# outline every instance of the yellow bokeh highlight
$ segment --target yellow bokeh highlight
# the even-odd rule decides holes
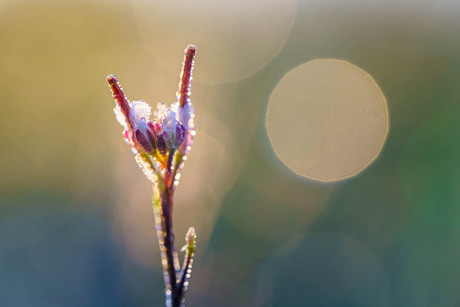
[[[295,17],[295,0],[260,0],[246,1],[242,0],[226,1],[201,0],[189,1],[184,0],[172,1],[155,1],[133,0],[133,9],[140,34],[146,46],[154,56],[172,71],[176,72],[179,68],[185,46],[192,43],[198,47],[197,52],[196,65],[200,67],[193,76],[196,81],[211,83],[220,83],[238,80],[249,76],[270,62],[283,48],[291,30]]]
[[[266,120],[266,127],[271,144],[276,154],[284,164],[297,174],[318,181],[336,181],[354,176],[367,167],[379,155],[389,129],[387,104],[385,97],[371,76],[359,68],[345,61],[329,59],[320,59],[299,66],[286,74],[273,91],[269,102]]]

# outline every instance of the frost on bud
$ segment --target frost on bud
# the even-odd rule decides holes
[[[187,250],[189,253],[193,253],[195,251],[196,245],[196,233],[194,227],[190,227],[186,235],[186,242]]]
[[[175,145],[176,148],[178,148],[184,139],[184,138],[186,134],[186,129],[183,125],[179,123],[176,128]]]
[[[135,135],[138,142],[142,147],[146,153],[150,154],[153,153],[153,149],[150,143],[144,134],[138,129],[137,128]]]
[[[182,124],[177,121],[175,112],[170,110],[169,109],[163,121],[163,128],[162,126],[163,133],[163,138],[167,147],[170,149],[177,149],[181,143],[185,136],[186,129]]]
[[[147,138],[151,145],[152,145],[153,149],[153,152],[156,148],[156,142],[157,144],[154,133],[149,129],[147,129],[146,132]]]
[[[124,130],[123,133],[124,138],[128,145],[130,145],[132,152],[136,154],[138,151],[138,145],[137,145],[134,131],[130,130]]]
[[[167,150],[167,147],[163,137],[163,134],[161,133],[159,133],[157,139],[157,146],[158,150],[161,155],[165,155]]]
[[[128,118],[124,115],[124,114],[120,106],[117,104],[114,108],[113,110],[115,114],[117,120],[123,127],[126,131],[130,129],[130,125],[126,119]]]
[[[138,142],[142,147],[146,153],[150,154],[154,154],[156,150],[157,146],[157,142],[155,137],[154,126],[152,122],[147,123],[143,120],[141,120],[136,123],[137,128],[135,134],[136,139]]]
[[[181,122],[184,125],[186,129],[193,127],[193,124],[194,110],[192,105],[191,102],[190,102],[183,106],[179,106],[178,110],[180,123]]]
[[[174,147],[173,146],[176,131],[176,127],[178,123],[176,119],[176,115],[173,111],[169,110],[168,110],[164,119],[163,120],[163,137],[167,146],[170,148]]]
[[[147,125],[148,125],[149,130],[153,133],[154,136],[158,136],[158,135],[161,131],[161,125],[159,123],[155,123],[154,125],[154,123],[150,121]]]
[[[144,101],[134,101],[130,103],[129,119],[133,125],[137,124],[136,125],[140,122],[142,122],[145,126],[142,128],[146,128],[146,124],[145,123],[149,121],[150,116],[151,112],[151,107]]]

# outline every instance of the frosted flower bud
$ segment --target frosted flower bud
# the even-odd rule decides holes
[[[192,248],[194,249],[195,247],[196,233],[194,227],[190,227],[186,235],[186,242],[187,246],[189,249]]]
[[[138,141],[138,142],[142,147],[146,153],[151,154],[153,153],[153,148],[149,141],[144,133],[142,133],[140,129],[137,129],[135,133],[136,140]]]
[[[136,139],[140,145],[141,145],[145,152],[149,154],[153,154],[155,152],[156,148],[156,141],[154,135],[150,129],[149,125],[143,120],[141,120],[136,123],[137,128],[135,134]],[[148,123],[151,124],[151,122]]]
[[[138,121],[136,123],[135,121],[137,129],[142,131],[142,133],[146,133],[147,129],[148,129],[148,125],[146,121],[143,118]]]
[[[176,127],[176,133],[175,142],[174,144],[177,149],[183,141],[186,135],[186,131],[187,131],[185,127],[180,123],[178,123],[178,124]]]
[[[180,127],[178,131],[178,126],[180,125],[176,118],[176,114],[174,111],[168,110],[164,119],[163,120],[163,128],[162,126],[163,134],[163,138],[167,147],[171,149],[177,149],[178,146],[177,141],[179,141],[179,145],[183,138],[182,133],[183,135],[182,130]]]
[[[120,106],[118,105],[117,104],[114,108],[114,112],[119,123],[123,126],[124,130],[129,130],[129,126],[126,120],[126,118]]]
[[[130,107],[129,116],[130,120],[133,125],[138,123],[141,121],[145,123],[149,121],[150,116],[151,112],[151,107],[144,101],[134,101],[130,103]]]
[[[136,143],[135,133],[131,130],[124,130],[123,133],[125,140],[130,146],[133,153],[137,153],[138,149]]]
[[[162,131],[161,126],[159,123],[154,123],[150,121],[150,122],[147,123],[148,127],[148,129],[152,132],[155,137]]]
[[[161,155],[165,155],[166,154],[167,146],[164,140],[163,133],[159,133],[157,139],[157,146],[158,150]]]
[[[155,134],[149,129],[147,129],[146,132],[147,137],[153,148],[153,150],[155,150],[157,145],[156,143],[157,143],[155,136]]]
[[[194,111],[191,101],[183,106],[179,106],[178,110],[179,116],[179,121],[184,125],[186,129],[189,129],[191,127],[193,127],[193,120],[192,120],[194,113]]]

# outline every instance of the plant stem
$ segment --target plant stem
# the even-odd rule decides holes
[[[176,273],[174,257],[175,259],[174,235],[172,225],[172,196],[170,193],[166,192],[162,200],[162,208],[164,228],[165,231],[164,236],[164,244],[165,246],[168,265],[170,281],[173,294],[174,294],[176,286]],[[170,189],[165,189],[167,191]]]
[[[183,301],[188,284],[188,280],[190,276],[192,263],[193,263],[194,247],[193,248],[189,246],[188,245],[183,265],[179,282],[177,286],[177,294],[176,299],[177,301],[175,305],[180,306],[181,302]]]
[[[177,167],[172,171],[173,159],[175,155],[175,150],[170,150],[167,162],[167,167],[164,174],[164,181],[160,177],[156,185],[154,183],[155,203],[154,209],[157,233],[161,253],[164,276],[166,287],[165,293],[166,297],[166,305],[169,307],[178,307],[183,306],[184,296],[186,286],[185,284],[188,278],[193,255],[193,251],[187,250],[186,258],[184,260],[184,266],[181,272],[177,253],[175,249],[172,217],[173,207],[174,180],[177,171]]]
[[[159,189],[155,189],[155,209],[154,211],[158,238],[161,254],[164,277],[166,287],[165,291],[166,297],[166,305],[168,306],[177,307],[174,304],[176,295],[177,281],[178,263],[177,254],[174,245],[174,236],[172,224],[172,195],[169,188],[165,188],[163,193],[160,193]]]

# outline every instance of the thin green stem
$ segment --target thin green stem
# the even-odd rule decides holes
[[[181,273],[177,288],[176,302],[174,303],[178,306],[181,306],[185,300],[185,291],[187,290],[189,278],[190,278],[193,259],[195,248],[194,238],[193,243],[188,245],[186,248],[186,253],[181,271]]]
[[[169,189],[167,187],[162,194],[157,188],[155,194],[154,207],[156,226],[159,243],[162,259],[162,263],[166,288],[165,290],[167,305],[175,307],[174,303],[176,300],[177,287],[178,259],[174,244],[174,234],[172,224],[172,195],[168,193]]]
[[[183,159],[184,155],[179,151],[177,151],[175,159],[174,158],[175,162],[174,167],[172,175],[172,180],[171,178],[172,183],[172,187],[174,187],[174,183],[176,179],[176,177],[182,162],[183,162]]]

